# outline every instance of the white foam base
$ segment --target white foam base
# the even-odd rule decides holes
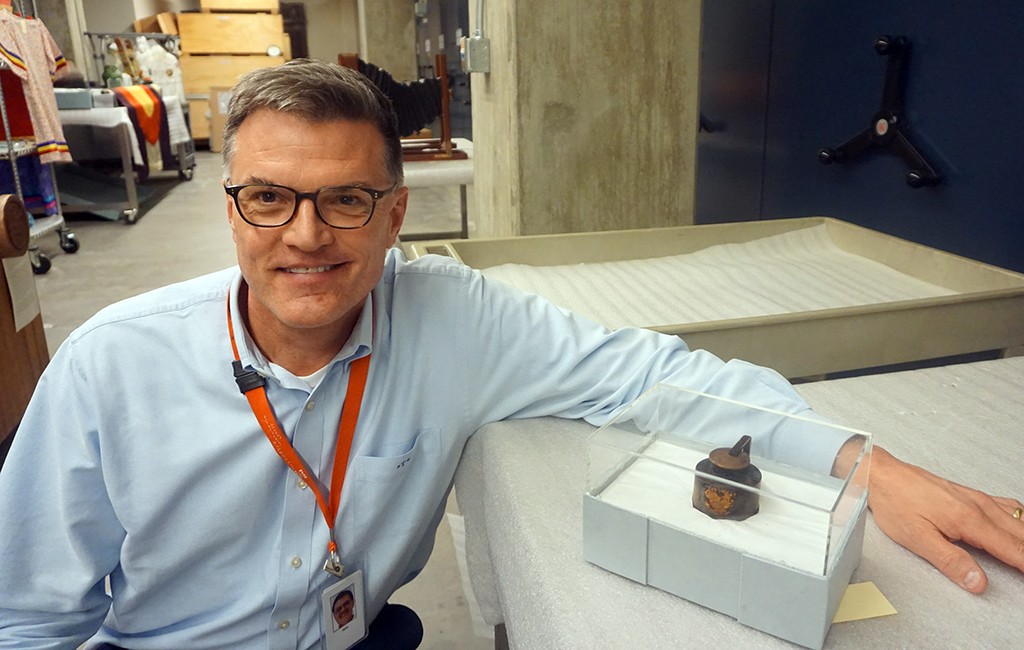
[[[628,511],[642,514],[678,529],[750,555],[810,573],[825,574],[830,524],[829,510],[839,496],[839,490],[782,475],[762,468],[760,512],[744,521],[714,519],[693,508],[691,502],[694,474],[681,468],[692,468],[705,457],[703,453],[657,440],[645,450],[643,458],[639,458],[623,471],[596,498]]]

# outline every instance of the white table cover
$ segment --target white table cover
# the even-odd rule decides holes
[[[123,127],[128,134],[134,163],[142,166],[143,160],[137,137],[127,110],[124,106],[117,107],[106,107],[87,109],[60,110],[59,114],[62,125],[84,125],[110,129]]]
[[[484,618],[490,625],[505,622],[511,647],[527,649],[658,648],[790,648],[794,645],[740,624],[729,617],[590,565],[582,559],[581,501],[586,485],[586,438],[593,428],[583,422],[546,419],[501,422],[484,428],[469,440],[456,477],[456,491],[466,526],[466,550],[469,575]],[[995,494],[1021,497],[1024,451],[1024,356],[994,361],[806,384],[797,388],[818,411],[852,427],[872,431],[876,443],[908,461],[933,469],[944,476]],[[979,597],[964,592],[927,563],[889,540],[868,517],[863,557],[852,581],[873,581],[900,612],[893,616],[832,625],[825,648],[1024,648],[1024,575],[979,552],[973,553],[990,577],[989,591]]]

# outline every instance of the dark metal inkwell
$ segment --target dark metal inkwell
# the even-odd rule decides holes
[[[759,509],[759,497],[756,491],[743,490],[731,485],[698,475],[694,479],[692,503],[694,508],[713,518],[742,521],[757,513]],[[719,448],[712,451],[709,456],[698,463],[695,469],[700,472],[754,488],[758,487],[761,481],[761,471],[750,463],[751,436],[745,435],[731,448]]]

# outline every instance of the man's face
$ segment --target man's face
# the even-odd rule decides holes
[[[393,244],[403,221],[408,193],[403,186],[378,200],[371,221],[361,229],[345,230],[332,228],[319,219],[312,201],[302,200],[293,221],[279,228],[260,228],[249,225],[237,214],[233,200],[227,196],[228,214],[241,270],[248,286],[249,323],[259,342],[260,333],[283,337],[302,336],[313,330],[352,328],[365,298],[381,277],[386,250]],[[246,118],[237,131],[235,154],[231,162],[231,184],[265,183],[283,185],[301,192],[314,192],[322,187],[348,185],[383,190],[393,185],[385,166],[383,135],[369,122],[344,120],[319,123],[263,108]]]
[[[335,620],[339,627],[343,627],[352,621],[354,617],[354,600],[352,596],[346,593],[338,597],[333,604],[332,610]]]

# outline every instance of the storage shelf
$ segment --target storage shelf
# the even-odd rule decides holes
[[[64,225],[63,215],[58,214],[46,216],[35,216],[33,225],[30,230],[30,240],[34,240],[47,234],[61,230]]]
[[[0,160],[7,160],[12,157],[16,158],[33,154],[36,150],[36,146],[34,140],[14,140],[10,143],[0,140]]]

